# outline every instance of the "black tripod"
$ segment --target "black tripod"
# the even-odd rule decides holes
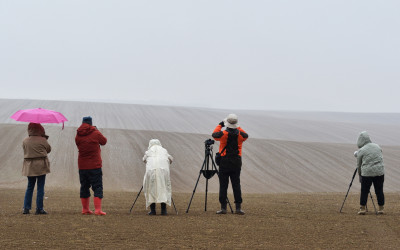
[[[341,213],[345,202],[351,187],[356,174],[358,169],[356,168],[353,174],[352,179],[350,183],[349,187],[343,202],[341,208],[339,212]],[[375,205],[372,194],[370,193],[372,192],[369,192],[371,200],[373,204],[375,211],[376,215],[377,213],[376,207]]]
[[[130,214],[137,200],[140,195],[142,190],[143,190],[143,184],[137,196],[132,205],[130,209]],[[173,199],[171,195],[171,200],[173,204],[176,214],[178,215],[178,211],[177,210]]]
[[[214,176],[215,174],[219,175],[216,165],[213,158],[212,145],[213,143],[214,145],[214,140],[209,139],[205,141],[205,156],[202,167],[199,173],[199,175],[192,194],[186,213],[188,213],[191,203],[197,187],[201,174],[206,178],[206,183],[205,202],[205,211],[207,211],[207,202],[208,184],[208,180]],[[230,208],[231,212],[232,213],[234,212],[233,211],[230,203],[228,198],[227,197],[227,202]],[[211,168],[211,170],[209,165],[210,159],[212,164]]]

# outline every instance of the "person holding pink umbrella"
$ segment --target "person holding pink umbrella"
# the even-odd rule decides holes
[[[40,123],[63,123],[64,128],[64,121],[68,121],[64,115],[57,111],[39,108],[35,109],[28,109],[20,110],[14,113],[11,118],[17,121],[25,122],[29,122],[28,129],[28,137],[23,141],[24,159],[22,174],[28,177],[28,184],[24,201],[23,214],[29,214],[31,207],[33,193],[36,181],[37,183],[37,197],[36,204],[37,206],[35,214],[48,214],[43,208],[44,185],[45,185],[46,174],[50,173],[50,164],[47,155],[52,150],[47,140],[48,138],[43,127]]]
[[[28,183],[25,195],[24,201],[23,214],[29,214],[31,209],[33,192],[35,187],[35,183],[37,182],[36,214],[47,214],[43,207],[44,188],[45,184],[46,174],[50,173],[50,164],[47,155],[51,151],[51,147],[46,139],[48,138],[42,125],[38,123],[29,123],[28,128],[28,137],[23,140],[24,159],[22,171],[22,175],[28,177]]]

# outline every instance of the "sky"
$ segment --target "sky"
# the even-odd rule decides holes
[[[269,0],[227,1],[155,0],[144,1],[124,0],[57,0],[0,0],[0,98],[95,101],[233,109],[359,112],[400,112],[400,14],[400,1],[342,0]]]

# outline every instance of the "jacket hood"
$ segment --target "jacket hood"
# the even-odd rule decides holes
[[[86,123],[83,123],[77,130],[77,134],[80,136],[85,136],[90,134],[96,130],[96,128]]]
[[[149,149],[153,146],[157,145],[161,147],[162,147],[162,146],[159,140],[157,139],[151,139],[149,142],[149,144],[148,149]]]
[[[29,123],[28,128],[28,135],[31,136],[43,136],[45,135],[45,131],[42,125],[38,123]]]
[[[358,138],[357,143],[358,148],[361,148],[367,144],[372,142],[369,135],[366,131],[362,131],[364,132],[361,132]]]

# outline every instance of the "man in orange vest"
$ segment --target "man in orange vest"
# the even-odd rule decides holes
[[[236,208],[235,213],[241,215],[245,214],[241,207],[242,199],[240,181],[240,175],[242,163],[241,154],[242,156],[242,144],[248,138],[248,134],[238,125],[238,117],[234,114],[230,114],[213,130],[212,136],[215,140],[220,142],[219,151],[221,155],[221,161],[219,167],[219,180],[220,182],[219,199],[221,206],[221,210],[217,211],[217,214],[227,214],[227,191],[229,183],[229,178],[230,178],[234,195]],[[226,130],[222,131],[223,126],[227,126]]]

